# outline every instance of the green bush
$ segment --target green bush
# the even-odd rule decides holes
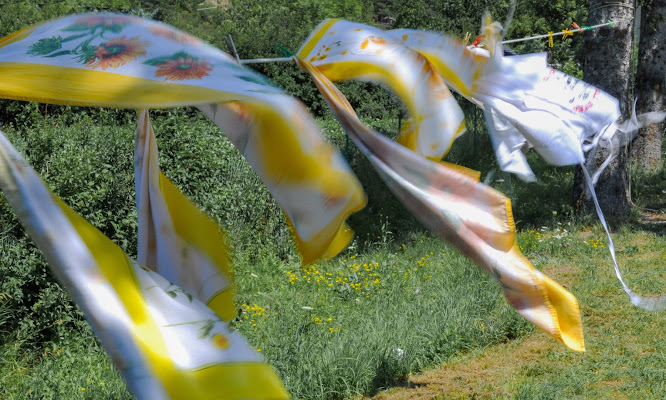
[[[134,204],[133,175],[132,169],[133,133],[130,128],[96,126],[86,114],[78,113],[78,119],[71,125],[65,126],[57,120],[48,119],[45,125],[20,129],[9,129],[5,132],[9,139],[56,194],[130,254],[136,254],[136,214]],[[0,250],[0,293],[8,294],[4,301],[11,311],[11,316],[2,321],[4,329],[26,331],[36,342],[62,336],[64,330],[81,321],[80,316],[71,303],[66,293],[60,289],[41,255],[21,228],[3,197],[0,206],[0,227],[2,235]]]

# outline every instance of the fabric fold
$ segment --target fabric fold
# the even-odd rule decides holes
[[[577,301],[572,294],[534,268],[518,249],[515,240],[515,232],[509,199],[465,174],[441,164],[430,161],[372,131],[361,123],[343,94],[321,73],[308,61],[297,58],[299,66],[310,73],[333,113],[355,143],[372,164],[382,178],[393,192],[422,223],[458,248],[498,281],[507,299],[521,315],[573,350],[584,351],[583,330]],[[483,229],[478,225],[479,219],[485,222]],[[494,222],[488,226],[488,220]]]
[[[21,222],[45,256],[52,270],[80,307],[133,393],[140,399],[199,398],[216,398],[222,389],[228,399],[260,398],[271,399],[287,399],[288,395],[275,373],[237,331],[233,330],[210,309],[183,289],[133,261],[116,245],[54,195],[49,190],[4,136],[0,134],[0,186]]]
[[[214,311],[226,322],[236,317],[229,252],[225,235],[220,227],[188,200],[159,169],[157,144],[147,110],[140,110],[135,142],[135,180],[138,217],[138,262],[156,272],[168,280],[180,286]]]
[[[344,226],[345,217],[365,206],[365,198],[361,186],[340,154],[323,139],[319,129],[300,102],[287,95],[264,77],[237,64],[234,58],[194,37],[162,23],[128,15],[103,13],[74,15],[56,19],[34,26],[20,34],[0,40],[0,97],[62,104],[140,109],[185,106],[199,106],[209,111],[215,121],[241,151],[267,186],[291,223],[292,232],[305,263],[336,254],[351,239],[351,231]],[[229,115],[232,121],[222,121],[214,115]]]
[[[398,141],[421,155],[437,161],[447,154],[455,138],[465,132],[464,114],[449,90],[445,83],[426,57],[404,45],[401,40],[396,40],[379,29],[366,25],[343,20],[324,20],[305,41],[298,53],[299,58],[308,60],[331,81],[341,81],[353,79],[370,81],[386,86],[402,101],[409,115],[409,122],[403,126],[410,128],[403,131]]]
[[[488,125],[500,166],[504,171],[515,173],[522,179],[529,181],[535,180],[521,151],[522,143],[532,147],[550,164],[559,166],[580,164],[584,159],[583,155],[590,143],[597,143],[601,136],[611,137],[615,132],[614,125],[620,116],[618,100],[599,89],[547,66],[547,53],[530,54],[504,57],[498,35],[501,27],[486,15],[482,29],[487,48],[470,46],[466,47],[462,41],[440,32],[404,30],[388,31],[387,35],[395,39],[403,38],[405,45],[422,54],[429,60],[450,87],[492,115]],[[508,123],[513,128],[506,130],[497,130],[498,122],[506,128]]]

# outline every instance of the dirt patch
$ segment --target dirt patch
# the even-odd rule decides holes
[[[512,392],[509,382],[509,377],[520,375],[518,372],[533,369],[536,373],[549,367],[544,364],[543,356],[560,344],[541,333],[534,333],[521,340],[502,344],[489,347],[481,351],[472,352],[448,363],[439,369],[430,370],[416,376],[412,376],[404,387],[394,388],[376,395],[373,400],[441,399],[460,399],[464,398],[481,399],[491,399],[509,396]],[[366,396],[364,400],[370,399]]]
[[[656,206],[648,207],[639,212],[639,220],[637,224],[638,228],[650,231],[662,235],[666,235],[666,206],[660,205],[662,206]]]

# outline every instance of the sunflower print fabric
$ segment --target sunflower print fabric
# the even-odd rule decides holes
[[[238,332],[230,329],[218,315],[184,290],[129,258],[122,250],[50,192],[33,170],[0,132],[0,185],[9,203],[20,217],[22,223],[45,256],[51,268],[83,311],[131,390],[139,399],[287,399],[288,395],[276,374]]]
[[[304,262],[308,263],[337,254],[351,240],[352,232],[344,223],[348,215],[364,206],[365,198],[360,185],[339,153],[322,139],[318,126],[307,114],[303,105],[274,86],[264,77],[238,65],[234,59],[221,51],[167,25],[136,17],[118,14],[86,14],[66,17],[31,27],[0,40],[0,75],[13,78],[0,80],[0,97],[63,104],[128,108],[159,108],[192,105],[199,106],[217,123],[253,166],[285,212]]]
[[[5,139],[0,140],[0,185],[23,223],[46,256],[53,271],[83,310],[134,394],[143,399],[236,398],[287,399],[288,395],[274,372],[238,333],[228,328],[224,321],[234,317],[232,274],[223,233],[159,171],[156,142],[146,111],[141,112],[137,131],[135,165],[139,219],[139,257],[144,267],[130,258],[52,194]],[[131,16],[115,14],[90,14],[65,17],[28,28],[0,40],[0,97],[63,104],[147,109],[154,107],[197,106],[205,110],[252,164],[286,214],[304,262],[333,256],[345,247],[353,234],[344,223],[348,215],[364,206],[366,196],[342,156],[323,140],[318,127],[299,102],[283,93],[262,76],[240,66],[230,56],[170,26]]]

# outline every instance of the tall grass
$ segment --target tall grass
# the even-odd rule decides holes
[[[251,266],[243,265],[237,273],[242,313],[235,324],[277,369],[294,398],[315,399],[336,399],[374,392],[381,388],[393,385],[428,366],[435,365],[460,352],[517,337],[532,329],[505,302],[497,285],[474,265],[438,239],[425,234],[413,234],[406,242],[383,246],[363,253],[349,252],[332,260],[301,269],[295,264],[287,264],[274,260]]]

